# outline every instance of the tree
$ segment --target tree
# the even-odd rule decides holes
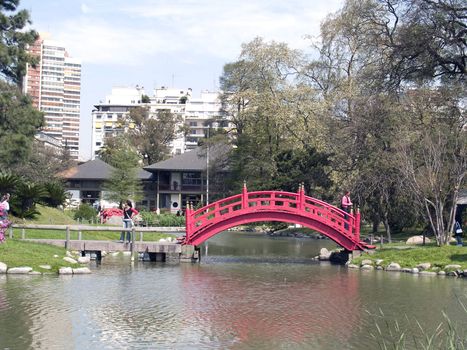
[[[43,114],[35,109],[31,104],[29,97],[22,95],[19,89],[3,81],[0,81],[0,143],[2,146],[0,149],[0,163],[3,168],[9,168],[14,165],[24,163],[28,158],[33,143],[34,137],[39,127],[43,125]]]
[[[109,200],[117,202],[121,205],[125,201],[129,199],[137,201],[141,198],[142,186],[140,179],[138,178],[139,164],[140,159],[136,151],[131,145],[126,138],[120,137],[119,147],[112,150],[109,163],[113,168],[109,179],[104,184],[104,197]]]
[[[319,47],[321,55],[319,60],[308,65],[304,75],[312,86],[321,91],[329,111],[329,148],[334,155],[333,164],[338,182],[349,188],[356,188],[357,200],[364,207],[372,217],[382,219],[390,238],[389,226],[399,211],[392,209],[400,203],[413,203],[416,210],[411,212],[411,217],[417,217],[417,212],[424,212],[434,231],[439,244],[446,244],[451,225],[454,197],[464,178],[463,172],[458,169],[466,164],[460,155],[464,151],[461,140],[466,136],[462,128],[465,124],[462,109],[465,99],[465,29],[466,8],[461,1],[402,0],[372,1],[348,0],[340,11],[330,17],[322,24],[322,41]],[[449,194],[432,197],[428,195],[428,189],[415,185],[417,177],[419,186],[423,183],[421,173],[435,180],[430,189],[441,188]],[[431,116],[422,126],[416,122],[416,116]],[[425,94],[425,101],[414,104],[414,97]],[[439,128],[438,132],[431,132],[430,123]],[[438,173],[438,166],[445,170]]]
[[[248,180],[249,188],[260,188],[270,185],[279,185],[273,181],[282,169],[279,169],[280,155],[296,149],[307,150],[315,148],[319,151],[317,138],[313,137],[320,128],[312,107],[316,94],[296,80],[303,59],[299,51],[290,49],[286,44],[273,42],[267,43],[260,38],[256,38],[251,42],[243,45],[241,54],[238,61],[226,65],[221,80],[223,113],[233,125],[233,142],[237,148],[233,151],[231,167],[235,176],[234,186],[239,188],[243,180]],[[299,181],[295,179],[296,187]]]
[[[420,207],[424,209],[424,213],[439,245],[449,244],[450,238],[453,231],[459,189],[466,184],[465,179],[467,172],[467,140],[465,128],[467,124],[465,113],[465,107],[462,101],[465,100],[465,89],[440,88],[418,89],[407,94],[404,99],[405,113],[408,122],[407,127],[400,129],[400,164],[406,179]]]
[[[18,86],[21,91],[22,85],[22,81],[26,71],[27,64],[37,64],[37,59],[31,55],[26,51],[28,45],[32,44],[38,39],[38,34],[33,30],[24,30],[27,25],[31,23],[28,11],[22,10],[14,13],[17,9],[19,4],[19,0],[0,0],[0,74],[5,80],[10,81]],[[10,16],[5,13],[12,13]]]
[[[47,182],[53,182],[57,181],[57,174],[74,166],[76,162],[71,157],[68,149],[64,147],[59,150],[46,146],[42,142],[34,141],[34,152],[31,152],[25,162],[15,165],[12,169],[15,173],[20,174],[29,181],[42,183]]]
[[[121,122],[128,126],[127,134],[131,143],[142,157],[145,165],[149,165],[167,158],[170,154],[170,144],[174,139],[176,135],[176,127],[180,120],[168,110],[159,110],[155,117],[151,117],[148,108],[139,106],[131,109],[129,115]]]

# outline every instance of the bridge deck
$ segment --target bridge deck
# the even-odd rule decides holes
[[[133,249],[131,243],[122,243],[111,241],[81,240],[70,240],[67,249],[81,251],[104,251],[108,252],[115,251],[127,251],[155,253],[181,253],[181,245],[176,243],[163,242],[135,241]],[[67,240],[49,239],[24,239],[24,241],[29,241],[39,243],[49,244],[62,247],[66,247]]]

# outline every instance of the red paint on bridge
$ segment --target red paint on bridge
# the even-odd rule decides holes
[[[298,224],[315,230],[328,237],[349,251],[373,248],[360,240],[360,214],[357,210],[356,215],[349,214],[338,208],[323,201],[305,195],[303,186],[295,193],[280,191],[262,191],[248,192],[245,184],[242,193],[212,203],[195,211],[188,206],[186,212],[186,235],[184,244],[197,246],[216,234],[236,226],[255,222],[268,221],[277,221]]]

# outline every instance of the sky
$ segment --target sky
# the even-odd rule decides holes
[[[256,37],[261,37],[266,41],[286,42],[291,48],[306,49],[311,42],[304,37],[319,35],[319,25],[327,15],[338,10],[343,5],[343,0],[140,0],[21,0],[19,8],[29,10],[32,22],[31,27],[37,31],[49,33],[51,40],[57,41],[64,46],[71,57],[80,59],[82,63],[80,141],[80,156],[82,160],[90,159],[91,123],[92,106],[109,95],[113,86],[143,86],[147,95],[152,96],[155,88],[165,86],[183,89],[192,88],[194,98],[203,90],[217,91],[223,65],[238,60],[242,43],[248,43]]]

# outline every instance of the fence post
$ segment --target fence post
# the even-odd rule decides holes
[[[68,226],[66,226],[66,237],[65,248],[68,249],[69,249],[70,245],[70,227]]]
[[[78,240],[82,240],[82,231],[80,231],[82,230],[78,231]]]
[[[135,227],[133,226],[131,230],[131,244],[130,248],[131,256],[131,261],[134,261],[135,259],[134,255],[135,253],[135,236],[136,232],[135,231]]]
[[[14,227],[10,226],[9,231],[9,238],[12,239],[13,237],[13,228]]]
[[[22,228],[21,235],[21,239],[25,239],[26,233],[25,234],[25,230],[26,229]]]
[[[143,232],[141,231],[139,232],[140,236],[140,242],[143,242]]]

